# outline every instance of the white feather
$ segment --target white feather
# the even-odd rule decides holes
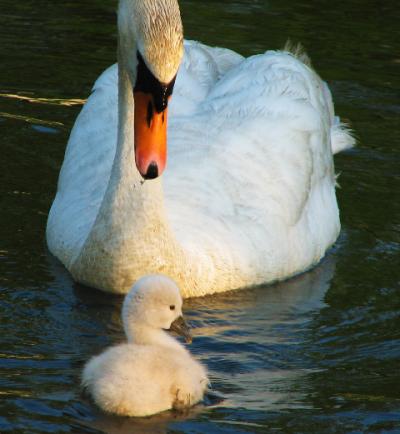
[[[94,357],[85,365],[82,375],[82,384],[98,406],[107,412],[125,416],[147,416],[174,408],[187,408],[200,401],[209,384],[205,368],[191,356],[184,346],[167,334],[162,328],[169,328],[172,322],[181,315],[182,300],[177,287],[174,282],[163,276],[144,276],[137,282],[125,299],[122,314],[124,327],[128,342],[110,348],[99,355]],[[175,308],[170,310],[172,304]]]
[[[134,255],[126,263],[113,261],[112,266],[99,265],[95,276],[107,269],[106,277],[77,277],[86,283],[114,292],[126,292],[135,279],[146,273],[163,272],[172,276],[180,285],[183,296],[193,296],[283,279],[303,271],[319,261],[337,238],[340,228],[339,214],[335,194],[335,179],[332,152],[337,152],[354,144],[350,134],[335,118],[330,91],[313,70],[288,52],[272,51],[245,59],[232,51],[207,47],[196,42],[186,41],[184,57],[169,108],[168,151],[168,166],[163,176],[162,227],[167,227],[169,236],[157,228],[139,244],[126,217],[122,218],[118,229],[124,236],[125,247]],[[81,259],[84,246],[93,228],[108,186],[117,144],[118,113],[117,92],[118,71],[115,65],[105,71],[96,82],[91,95],[78,118],[71,134],[60,176],[57,195],[49,217],[47,237],[50,250],[70,269]],[[110,273],[122,276],[118,284],[101,284]],[[168,256],[161,253],[165,244],[174,244]],[[113,249],[104,241],[103,248],[108,252]],[[144,186],[155,186],[157,181],[147,181]],[[96,256],[92,262],[101,264],[101,258]]]

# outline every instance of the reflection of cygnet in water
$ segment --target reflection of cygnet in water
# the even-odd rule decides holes
[[[122,311],[123,324],[128,342],[110,348],[101,354],[92,358],[85,366],[82,377],[82,384],[88,391],[97,405],[107,412],[128,416],[148,416],[171,408],[179,409],[192,406],[202,399],[209,382],[205,368],[191,356],[184,346],[164,331],[171,330],[184,336],[187,342],[192,342],[189,330],[182,316],[182,300],[178,287],[171,279],[160,275],[150,275],[138,280],[124,300]]]

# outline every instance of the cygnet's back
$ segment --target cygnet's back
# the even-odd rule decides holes
[[[201,400],[208,385],[207,373],[203,366],[193,358],[183,345],[167,334],[165,330],[173,330],[190,340],[188,329],[182,317],[182,301],[179,290],[173,281],[165,276],[154,275],[144,277],[137,282],[125,299],[122,311],[123,324],[129,342],[108,349],[98,356],[93,357],[86,365],[83,372],[82,382],[98,406],[107,412],[128,416],[146,416],[173,408],[185,408],[193,405]]]

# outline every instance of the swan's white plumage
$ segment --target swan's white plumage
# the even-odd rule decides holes
[[[313,70],[289,52],[272,51],[245,59],[232,51],[219,48],[210,48],[195,42],[186,41],[184,56],[169,109],[168,148],[168,166],[162,178],[166,224],[180,253],[158,258],[142,246],[132,247],[143,260],[140,264],[133,264],[123,284],[102,289],[125,292],[134,279],[146,273],[166,272],[179,282],[184,296],[200,295],[285,278],[302,271],[317,263],[336,239],[340,229],[339,214],[334,190],[335,180],[332,154],[353,145],[353,139],[335,117],[330,91]],[[72,131],[60,176],[57,195],[49,217],[47,236],[50,249],[70,269],[74,266],[93,227],[109,181],[117,140],[118,107],[117,68],[114,64],[100,76]],[[100,287],[100,283],[88,279],[84,282]],[[160,235],[153,233],[154,238],[146,240],[151,244]]]
[[[182,300],[177,287],[171,279],[163,276],[146,276],[137,282],[125,299],[122,313],[124,328],[129,342],[109,348],[99,355],[94,357],[86,364],[82,374],[82,384],[99,407],[108,412],[125,416],[146,416],[174,408],[183,408],[192,406],[201,400],[209,382],[206,371],[181,344],[166,333],[162,328],[169,328],[172,322],[181,315]],[[170,305],[174,305],[174,310],[170,310]]]

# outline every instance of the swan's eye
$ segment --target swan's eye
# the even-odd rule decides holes
[[[171,311],[175,310],[175,305],[170,305],[170,309]]]

